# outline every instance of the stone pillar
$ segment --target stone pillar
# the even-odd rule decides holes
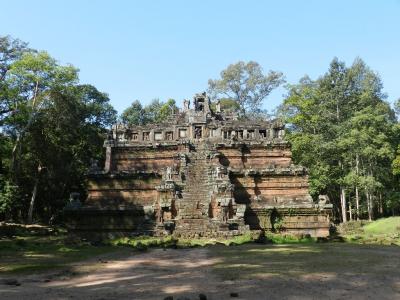
[[[274,128],[271,127],[269,130],[269,139],[273,139],[274,137]]]
[[[152,129],[149,134],[149,138],[151,142],[154,142],[154,129]]]
[[[112,161],[112,147],[108,146],[106,148],[106,152],[105,167],[104,169],[106,173],[109,173],[111,171]]]

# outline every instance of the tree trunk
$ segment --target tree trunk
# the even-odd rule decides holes
[[[382,194],[380,191],[379,196],[379,211],[380,217],[382,217],[384,213],[383,209],[383,205]]]
[[[356,218],[357,220],[361,219],[359,217],[360,214],[359,209],[359,191],[357,185],[355,189],[356,205]]]
[[[39,176],[38,176],[35,181],[34,187],[33,190],[31,199],[29,208],[28,215],[27,223],[30,224],[32,223],[33,219],[33,213],[36,199],[38,186],[39,182]]]
[[[30,203],[28,213],[27,223],[30,224],[33,222],[33,213],[35,206],[36,199],[40,176],[41,175],[42,167],[40,163],[39,164],[37,170],[37,176],[35,180],[34,187],[33,189]]]
[[[341,203],[342,215],[342,219],[343,223],[346,223],[347,221],[346,202],[345,188],[340,187],[340,197]]]
[[[20,157],[21,149],[21,134],[18,134],[16,140],[15,144],[12,150],[12,154],[10,166],[10,171],[12,179],[16,182],[18,176],[17,172],[18,168],[18,158]]]
[[[359,166],[359,156],[357,152],[356,157],[356,168],[357,182],[355,188],[356,206],[356,217],[358,221],[359,219],[360,214],[359,207],[359,195],[358,184]]]
[[[349,220],[352,221],[353,219],[352,210],[351,199],[349,194]]]
[[[370,193],[368,192],[366,192],[367,203],[368,215],[369,221],[372,221],[372,198]]]

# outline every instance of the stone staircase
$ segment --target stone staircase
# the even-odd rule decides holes
[[[213,153],[213,149],[206,145],[195,145],[194,149],[187,154],[188,163],[185,172],[185,187],[182,194],[182,198],[178,200],[178,215],[175,220],[175,226],[173,234],[177,237],[192,238],[206,237],[209,238],[231,237],[246,232],[249,226],[245,226],[243,220],[235,220],[236,228],[230,224],[221,222],[219,219],[211,219],[209,215],[210,204],[216,182],[215,174],[213,174],[215,167],[208,156]]]
[[[199,149],[195,151],[188,153],[188,163],[186,171],[186,181],[185,188],[182,194],[182,199],[179,200],[179,209],[178,216],[175,223],[175,234],[186,235],[190,232],[200,234],[203,232],[208,231],[210,223],[209,221],[208,214],[210,199],[212,192],[212,166],[208,160],[206,151]]]

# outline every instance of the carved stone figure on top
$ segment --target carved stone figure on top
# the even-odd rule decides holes
[[[184,111],[186,111],[190,109],[190,100],[184,99],[183,103],[184,105]]]
[[[319,195],[318,198],[318,204],[321,205],[329,204],[330,203],[330,199],[329,199],[328,195]]]
[[[219,113],[221,112],[221,104],[219,99],[216,104],[216,112]]]

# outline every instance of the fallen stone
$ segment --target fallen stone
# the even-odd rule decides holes
[[[207,296],[203,294],[199,294],[199,300],[207,300]]]
[[[22,284],[16,279],[6,279],[2,282],[7,285],[12,285],[19,286]]]

